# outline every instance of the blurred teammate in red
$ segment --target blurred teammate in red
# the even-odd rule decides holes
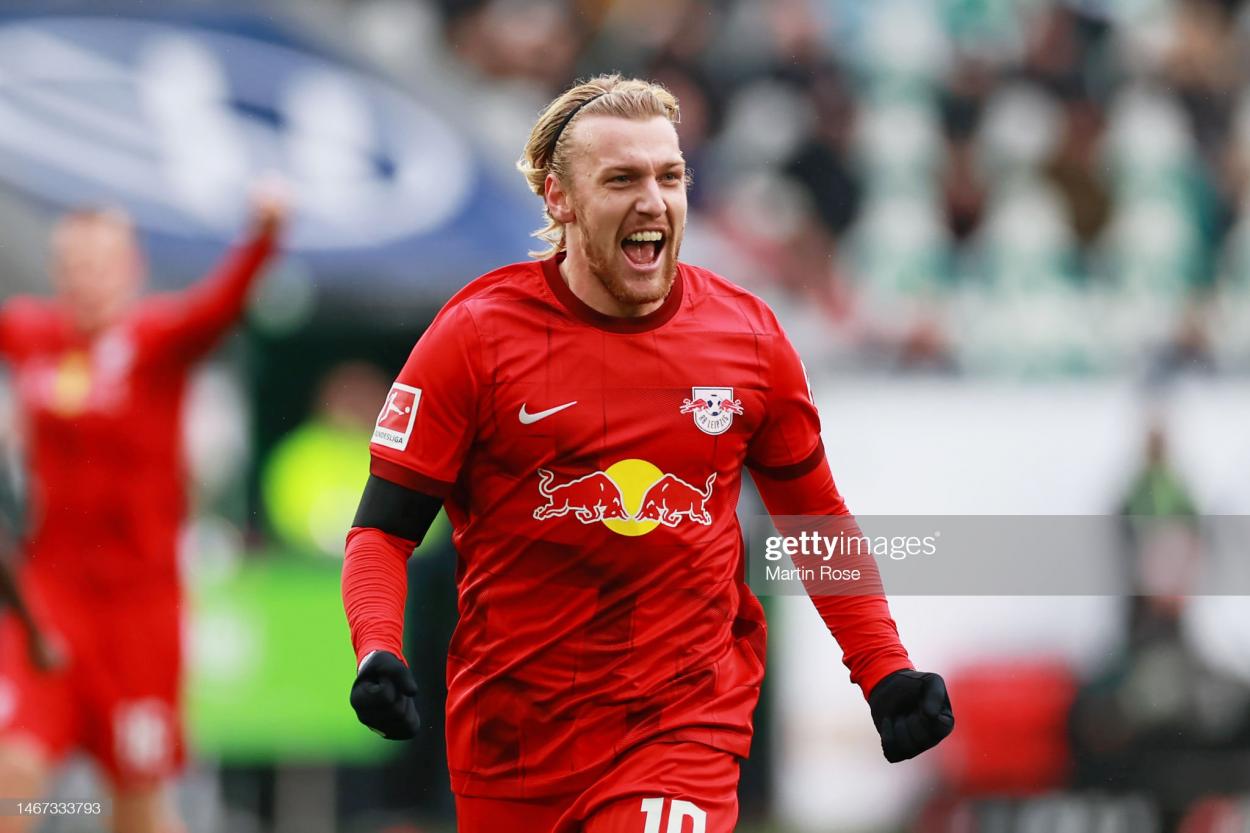
[[[185,292],[139,300],[145,267],[129,218],[117,210],[84,210],[69,214],[57,225],[52,242],[55,299],[15,298],[0,308],[0,356],[11,365],[28,443],[32,521],[21,577],[35,615],[66,659],[54,672],[37,671],[22,648],[23,631],[12,616],[0,622],[0,797],[37,797],[45,791],[52,767],[74,749],[85,750],[103,770],[114,790],[113,828],[124,833],[166,832],[182,829],[161,788],[183,763],[184,743],[180,717],[181,597],[176,550],[185,501],[181,449],[183,397],[190,370],[238,319],[262,267],[272,253],[287,209],[278,188],[257,188],[249,234],[214,273]],[[0,818],[0,830],[21,830],[30,819],[9,814]]]
[[[406,559],[442,504],[455,528],[460,621],[450,646],[447,715],[449,762],[461,832],[725,833],[737,823],[738,760],[748,754],[764,663],[765,623],[761,606],[745,583],[744,547],[735,512],[743,467],[750,468],[772,515],[847,515],[832,479],[801,362],[772,313],[760,300],[713,273],[677,261],[686,217],[687,174],[675,131],[678,104],[663,87],[612,76],[577,85],[549,105],[532,132],[520,166],[547,209],[545,259],[503,267],[469,284],[448,303],[420,340],[379,413],[372,446],[372,473],[348,541],[342,591],[359,667],[351,698],[360,720],[389,738],[412,737],[419,727],[401,644]],[[954,724],[941,677],[914,672],[880,592],[813,597],[869,702],[889,760],[911,757],[941,741]]]

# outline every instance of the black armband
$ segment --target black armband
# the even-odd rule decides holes
[[[423,539],[442,506],[443,499],[404,487],[374,475],[370,475],[353,522],[353,527],[372,528],[408,540],[419,542]]]

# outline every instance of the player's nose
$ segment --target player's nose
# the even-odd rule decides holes
[[[659,183],[648,178],[644,183],[635,204],[635,210],[641,215],[654,217],[664,215],[665,205]]]

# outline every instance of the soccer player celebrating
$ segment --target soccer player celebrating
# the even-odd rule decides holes
[[[508,829],[517,833],[686,830],[732,831],[737,818],[738,759],[747,755],[764,666],[765,624],[761,606],[745,583],[744,547],[735,512],[743,467],[749,467],[773,516],[848,514],[831,478],[802,364],[771,311],[761,301],[718,275],[678,261],[687,210],[687,174],[675,130],[679,105],[665,88],[608,75],[575,86],[548,105],[533,130],[519,166],[545,205],[547,224],[537,235],[551,244],[540,260],[508,266],[475,280],[450,300],[418,343],[384,403],[373,437],[371,473],[347,546],[342,592],[359,665],[350,700],[362,722],[389,738],[410,738],[420,728],[401,642],[407,559],[441,505],[448,511],[458,552],[459,623],[449,651],[447,724],[450,769],[461,833]],[[881,594],[862,594],[813,597],[870,705],[888,760],[903,760],[937,744],[954,726],[942,678],[913,670]]]
[[[0,621],[0,794],[8,798],[40,796],[53,766],[75,747],[86,751],[100,766],[113,786],[113,828],[122,833],[165,833],[182,827],[163,796],[163,783],[177,772],[185,754],[180,720],[181,598],[176,552],[185,499],[180,449],[183,396],[190,369],[237,320],[287,215],[282,191],[273,184],[255,190],[249,236],[213,274],[185,292],[138,300],[145,267],[128,217],[114,209],[76,211],[61,220],[52,238],[55,299],[15,298],[0,308],[0,356],[11,364],[28,443],[32,520],[21,577],[35,616],[64,654],[64,662],[52,671],[39,671],[19,648],[22,631],[13,616]],[[29,817],[0,817],[0,830],[23,830]]]

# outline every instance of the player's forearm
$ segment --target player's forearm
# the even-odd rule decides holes
[[[342,598],[358,663],[371,651],[382,650],[403,657],[403,621],[407,587],[407,561],[414,547],[413,542],[370,528],[354,527],[348,535],[342,578]]]
[[[813,603],[825,624],[843,650],[843,661],[850,672],[852,682],[860,686],[866,696],[881,679],[894,671],[913,668],[900,639],[883,592],[877,567],[871,553],[856,549],[843,555],[839,567],[846,571],[858,570],[862,578],[852,584],[814,580],[804,582]],[[765,505],[782,535],[798,536],[802,532],[814,532],[829,538],[857,539],[862,533],[834,484],[827,460],[822,460],[815,468],[802,476],[790,479],[776,479],[755,471],[754,478]]]
[[[867,696],[879,681],[894,671],[914,668],[899,638],[896,625],[890,613],[884,596],[827,596],[811,595],[812,601],[827,627],[843,650],[843,662],[850,672],[851,680]]]
[[[210,334],[223,331],[241,316],[251,289],[276,247],[277,231],[274,226],[258,226],[252,230],[249,238],[231,250],[215,270],[189,291],[187,301],[188,326]]]

